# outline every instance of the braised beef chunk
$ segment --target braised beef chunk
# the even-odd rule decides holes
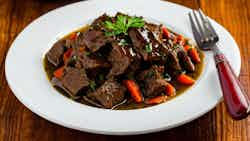
[[[154,34],[149,30],[146,28],[131,28],[128,33],[133,44],[135,51],[139,53],[143,58],[145,61],[149,61],[160,60],[163,54],[160,53],[164,53],[160,51],[163,46],[161,44],[156,38]]]
[[[192,72],[195,71],[195,67],[191,60],[188,56],[186,52],[184,50],[180,50],[179,52],[178,50],[178,55],[179,61],[182,67],[187,70]]]
[[[143,34],[141,34],[141,30],[143,29],[132,28],[130,30],[129,28],[128,34],[133,44],[135,51],[139,53],[143,58],[144,60],[148,60],[148,54],[145,49],[145,47],[147,44],[147,40],[143,36]]]
[[[151,23],[146,23],[145,25],[147,29],[151,31],[156,39],[157,40],[161,42],[163,37],[161,36],[163,36],[162,33],[162,25],[160,25],[162,24],[158,25]]]
[[[77,65],[80,65],[82,68],[87,69],[103,68],[107,68],[111,66],[110,65],[107,61],[100,59],[92,57],[90,57],[84,54],[82,54],[76,57],[79,57],[77,58],[78,62],[76,63],[80,63]]]
[[[169,53],[167,59],[167,64],[169,67],[170,68],[174,71],[180,71],[181,70],[181,66],[180,66],[178,57],[177,56],[176,52],[173,52],[173,51]]]
[[[162,77],[162,73],[164,72],[164,67],[162,66],[152,66],[150,69],[143,71],[139,74],[138,79],[139,80],[140,80],[144,83],[145,87],[145,91],[144,95],[147,97],[154,97],[163,93],[165,93],[166,89],[166,85],[169,83]]]
[[[92,28],[95,30],[104,30],[105,27],[103,25],[104,22],[111,19],[111,17],[110,17],[106,14],[104,14],[102,15],[96,19],[95,19],[91,25],[91,29]]]
[[[76,95],[78,91],[89,85],[89,79],[88,79],[84,69],[80,69],[69,67],[65,69],[65,75],[62,77],[61,82],[64,88],[68,90],[69,91],[71,95]]]
[[[97,30],[90,30],[86,31],[83,35],[81,39],[82,39],[82,41],[87,47],[91,52],[94,52],[98,50],[107,43],[110,42],[111,42],[112,38],[107,36],[105,36],[104,32]]]
[[[46,55],[47,60],[52,64],[57,67],[61,62],[62,60],[62,56],[64,52],[65,40],[61,40],[57,42],[56,42],[48,52]]]
[[[71,95],[71,92],[64,87],[61,81],[62,80],[57,79],[59,78],[53,77],[51,80],[52,85],[58,88],[59,88],[68,94]]]
[[[121,103],[124,100],[125,96],[125,92],[126,90],[124,86],[120,84],[115,80],[113,79],[109,79],[101,86],[93,92],[92,92],[88,94],[87,93],[87,97],[94,101],[97,101],[106,108],[111,108],[117,104]]]
[[[101,108],[103,108],[103,106],[96,101],[95,101],[91,99],[86,96],[83,96],[83,100],[85,100],[82,102],[86,102],[91,105],[94,106]]]
[[[107,77],[110,77],[119,75],[124,73],[130,64],[130,63],[132,59],[129,52],[129,48],[125,47],[122,47],[117,44],[118,43],[113,43],[113,48],[108,57],[108,61],[110,61],[112,65],[112,67]]]

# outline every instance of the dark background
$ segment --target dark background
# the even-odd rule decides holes
[[[112,140],[116,141],[131,140],[145,140],[143,141],[152,140],[157,141],[161,140],[168,141],[250,141],[250,117],[240,121],[235,121],[230,118],[227,113],[223,103],[220,104],[214,109],[200,118],[182,126],[166,131],[146,135],[128,136],[110,136],[91,134],[70,129],[65,128],[47,121],[37,116],[26,108],[15,98],[7,84],[5,77],[4,67],[5,55],[12,42],[21,30],[32,21],[41,15],[55,8],[77,1],[78,0],[0,0],[0,141],[53,141],[57,140],[64,141],[70,140],[75,141],[94,140],[101,141]],[[250,83],[249,79],[250,63],[249,55],[250,55],[249,35],[250,29],[250,0],[170,0],[173,2],[181,4],[191,8],[196,8],[201,7],[205,12],[208,15],[227,28],[234,37],[238,44],[241,50],[242,60],[242,66],[240,80],[244,86],[249,95]]]

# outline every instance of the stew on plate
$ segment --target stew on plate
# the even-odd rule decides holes
[[[203,62],[204,55],[195,45],[192,41],[160,24],[149,23],[142,18],[144,17],[129,16],[122,13],[117,13],[114,17],[104,14],[96,19],[89,25],[87,25],[80,29],[69,34],[56,42],[46,54],[44,60],[44,66],[48,77],[52,85],[62,94],[78,102],[89,105],[101,108],[114,109],[134,109],[146,107],[162,103],[180,94],[193,85],[202,72]]]

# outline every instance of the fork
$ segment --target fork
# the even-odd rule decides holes
[[[197,10],[193,10],[193,11],[189,13],[189,17],[193,33],[194,36],[198,46],[203,50],[212,50],[213,53],[216,66],[219,77],[221,87],[225,103],[228,111],[232,118],[233,118],[238,120],[247,117],[250,111],[249,100],[234,72],[231,67],[223,53],[220,50],[218,46],[219,37],[209,20],[207,16],[203,13],[201,9]]]

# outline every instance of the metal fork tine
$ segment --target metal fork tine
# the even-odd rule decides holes
[[[200,45],[201,47],[201,39],[202,39],[198,29],[197,28],[195,24],[194,20],[192,16],[192,15],[191,11],[188,15],[189,15],[189,17],[192,29],[195,39],[199,47]]]
[[[202,24],[201,24],[199,19],[198,18],[197,14],[196,14],[195,10],[193,10],[193,14],[197,25],[201,35],[202,41],[203,41],[205,37],[204,30]]]
[[[216,40],[218,40],[218,35],[213,27],[210,22],[206,15],[203,13],[201,9],[199,9],[198,12],[202,20],[204,25],[212,35],[215,39]]]

